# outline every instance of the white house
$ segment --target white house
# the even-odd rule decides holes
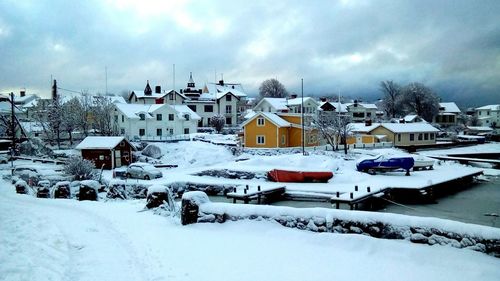
[[[499,103],[494,105],[488,105],[480,107],[475,109],[475,111],[482,126],[494,127],[495,128],[500,127],[500,107]]]
[[[457,124],[457,118],[461,112],[457,105],[453,102],[443,102],[439,103],[439,110],[438,114],[434,117],[434,122],[441,125],[446,126],[452,126]]]
[[[296,97],[294,94],[290,99],[286,98],[264,98],[258,102],[254,108],[254,111],[259,112],[287,113],[301,113],[302,98]],[[316,114],[320,105],[314,98],[308,97],[304,97],[303,101],[305,114]]]
[[[194,133],[197,131],[197,126],[200,116],[185,105],[153,104],[128,104],[116,103],[114,111],[114,125],[120,134],[130,139],[164,140],[171,136]]]
[[[375,104],[363,103],[359,103],[355,100],[354,103],[346,103],[347,109],[352,119],[352,122],[365,122],[366,119],[374,120],[376,118],[377,114],[377,107]]]

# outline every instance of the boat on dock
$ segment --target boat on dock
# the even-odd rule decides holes
[[[279,182],[290,182],[305,183],[318,182],[325,183],[333,177],[333,173],[328,171],[315,172],[299,171],[291,171],[285,170],[273,169],[267,173],[267,176],[270,181]]]

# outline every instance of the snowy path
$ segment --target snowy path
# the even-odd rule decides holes
[[[276,223],[262,222],[240,222],[220,224],[200,224],[181,226],[176,221],[147,212],[138,212],[144,207],[144,201],[110,202],[81,202],[69,200],[37,199],[29,196],[15,194],[13,187],[4,181],[0,181],[0,280],[133,280],[157,281],[175,280],[327,280],[332,278],[346,280],[498,280],[500,275],[500,260],[480,253],[448,247],[416,245],[403,241],[383,240],[357,235],[321,234],[284,228]]]

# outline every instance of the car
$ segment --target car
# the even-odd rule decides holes
[[[129,178],[136,178],[143,179],[147,180],[160,178],[163,176],[162,173],[159,169],[155,167],[151,164],[139,162],[138,162],[130,164],[127,168],[126,173],[126,177]]]
[[[384,171],[402,169],[406,170],[406,175],[410,175],[409,171],[414,165],[414,158],[410,156],[383,155],[382,155],[377,155],[377,156],[365,158],[358,160],[356,166],[358,171],[372,173],[370,174],[375,174],[375,171],[378,170]]]

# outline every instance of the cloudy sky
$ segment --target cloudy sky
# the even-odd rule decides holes
[[[84,1],[0,0],[0,92],[16,91],[24,87],[30,92],[48,96],[51,77],[57,79],[60,87],[78,91],[105,92],[107,67],[108,92],[120,93],[125,90],[144,89],[146,79],[165,88],[171,88],[173,83],[173,65],[175,64],[176,88],[184,87],[191,71],[198,86],[221,79],[222,74],[225,82],[240,82],[251,96],[257,94],[259,84],[267,78],[277,78],[292,92],[300,93],[300,82],[303,77],[305,95],[326,95],[340,92],[344,96],[369,100],[380,97],[378,83],[382,80],[393,80],[401,84],[417,81],[432,87],[445,101],[455,100],[461,105],[475,105],[500,102],[500,1],[416,1],[368,1],[358,0],[328,1],[220,1],[92,0]]]

